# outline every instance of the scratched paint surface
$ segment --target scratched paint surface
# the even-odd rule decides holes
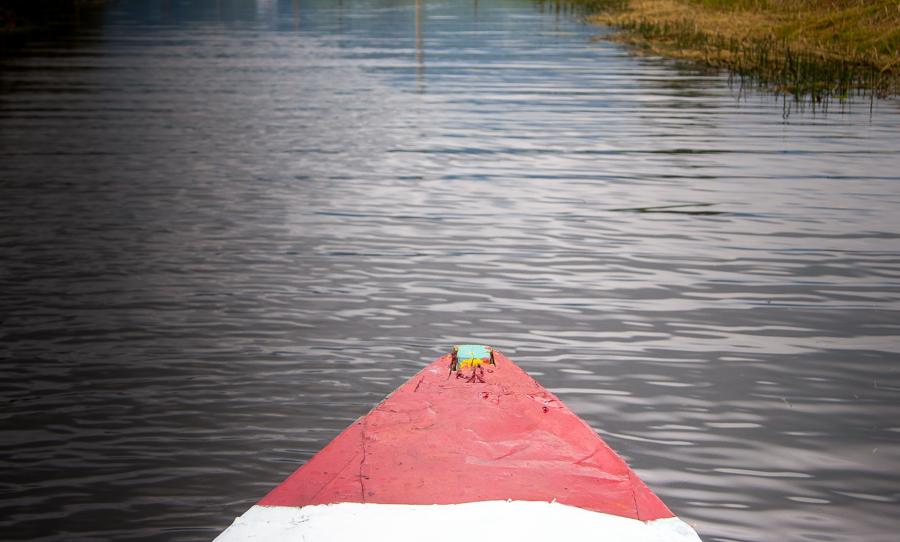
[[[297,506],[343,502],[368,502],[384,504],[452,504],[495,500],[554,501],[586,509],[645,521],[673,516],[663,503],[645,486],[623,460],[600,439],[595,432],[554,396],[501,354],[495,353],[496,365],[486,368],[483,382],[468,382],[459,372],[449,373],[450,356],[443,356],[424,369],[336,439],[328,447],[258,503],[265,506]]]

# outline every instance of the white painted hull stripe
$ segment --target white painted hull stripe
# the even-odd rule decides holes
[[[646,522],[555,503],[526,501],[485,501],[450,505],[413,505],[344,503],[298,507],[276,506],[255,506],[238,518],[214,542],[278,542],[285,541],[344,542],[349,541],[432,542],[487,541],[546,542],[554,540],[576,542],[700,542],[700,538],[690,526],[678,518],[664,518]]]

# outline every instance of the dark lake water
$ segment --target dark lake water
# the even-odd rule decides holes
[[[630,53],[569,13],[526,1],[209,1],[118,2],[58,40],[36,41],[0,62],[0,468],[0,537],[7,540],[209,540],[336,434],[452,343],[473,341],[494,345],[528,370],[599,431],[661,497],[707,541],[896,541],[900,516],[900,103],[860,101],[802,112],[773,95],[739,92],[725,77]]]

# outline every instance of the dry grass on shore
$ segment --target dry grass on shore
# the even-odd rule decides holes
[[[621,29],[615,38],[661,55],[698,61],[714,66],[724,67],[755,80],[761,85],[819,100],[826,97],[845,97],[851,92],[862,89],[879,96],[900,94],[900,0],[588,0],[594,13],[591,20]]]

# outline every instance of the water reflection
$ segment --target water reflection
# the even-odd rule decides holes
[[[300,0],[292,0],[292,11],[293,29],[296,31],[300,30],[300,25],[301,17],[300,13],[301,9],[300,4]]]
[[[425,56],[422,32],[422,18],[424,9],[422,0],[415,0],[415,36],[416,58],[416,77],[417,87],[420,92],[424,92],[424,73],[425,69],[424,60]]]
[[[604,435],[681,516],[695,524],[707,540],[765,540],[760,524],[788,539],[894,539],[900,452],[897,372],[900,248],[896,103],[852,104],[845,115],[793,115],[786,123],[774,97],[752,95],[739,102],[723,77],[630,55],[554,8],[541,11],[529,2],[292,2],[119,2],[111,6],[103,26],[83,28],[69,43],[41,43],[4,62],[0,91],[0,178],[3,392],[3,528],[6,539],[209,539],[291,470],[448,344],[464,341],[492,343],[526,367]]]

